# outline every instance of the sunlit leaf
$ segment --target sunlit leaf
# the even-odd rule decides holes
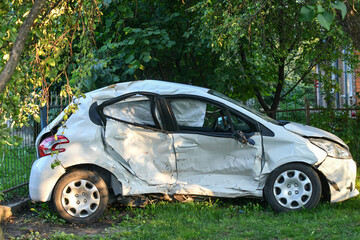
[[[39,115],[38,114],[34,114],[33,116],[35,121],[39,123],[41,122],[41,119]]]
[[[52,58],[51,58],[47,60],[47,62],[50,66],[54,67],[56,64],[54,59]]]
[[[51,164],[51,168],[53,169],[58,166],[62,164],[61,163],[58,159],[55,159]]]
[[[322,26],[328,30],[330,30],[330,27],[333,21],[334,16],[330,13],[329,12],[325,12],[321,14],[316,15],[319,22]]]
[[[344,19],[346,15],[347,11],[347,7],[346,6],[343,2],[339,1],[334,2],[336,3],[331,3],[331,6],[336,9],[340,10],[341,12],[342,19]]]
[[[317,13],[324,13],[326,11],[324,7],[323,6],[319,4],[318,6],[317,4]]]

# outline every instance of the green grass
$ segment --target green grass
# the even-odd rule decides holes
[[[148,214],[149,210],[138,210],[134,218],[123,222],[119,225],[109,229],[107,237],[114,239],[118,238],[139,239],[218,239],[222,238],[229,239],[282,239],[286,238],[291,239],[330,239],[343,239],[345,235],[347,239],[360,239],[360,212],[358,208],[360,202],[357,198],[356,200],[350,200],[344,203],[334,205],[322,204],[315,209],[310,211],[295,212],[282,214],[275,214],[271,210],[250,202],[245,205],[238,205],[217,203],[212,205],[204,203],[181,204],[161,203],[153,207],[155,209],[153,214]]]
[[[49,237],[53,239],[177,239],[360,239],[360,197],[358,196],[344,202],[333,204],[321,203],[314,209],[295,212],[277,214],[270,209],[267,204],[258,200],[214,200],[202,202],[183,203],[161,202],[149,205],[145,208],[126,208],[126,216],[115,209],[108,209],[106,214],[121,218],[121,222],[108,229],[99,236],[85,236],[81,237],[62,233],[57,233]],[[360,181],[357,181],[357,189],[360,189]]]
[[[144,209],[134,209],[130,211],[132,216],[125,217],[121,223],[109,229],[102,235],[102,239],[345,239],[360,239],[360,212],[359,208],[360,197],[345,202],[331,205],[327,204],[321,204],[316,208],[310,211],[296,212],[277,214],[267,208],[252,202],[242,205],[219,202],[211,204],[207,202],[199,203],[169,203],[163,202],[151,205]],[[50,236],[54,239],[77,239],[77,236],[60,233]],[[85,239],[96,239],[100,236],[86,236]]]

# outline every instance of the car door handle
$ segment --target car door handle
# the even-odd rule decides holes
[[[125,140],[126,139],[126,135],[117,135],[113,137],[117,140]]]
[[[199,146],[196,144],[183,144],[178,146],[180,148],[194,148]]]

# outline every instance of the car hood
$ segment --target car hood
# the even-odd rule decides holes
[[[284,125],[284,128],[291,132],[295,133],[304,137],[313,137],[322,138],[337,142],[338,143],[342,145],[347,147],[347,146],[340,138],[333,134],[318,128],[313,127],[306,125],[301,124],[292,122],[288,123],[289,124]]]

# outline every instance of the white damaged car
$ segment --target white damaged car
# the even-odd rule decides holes
[[[356,172],[357,168],[346,144],[335,135],[316,128],[295,123],[278,122],[245,106],[240,103],[212,90],[193,86],[152,80],[146,80],[115,84],[86,94],[86,98],[77,99],[79,109],[62,124],[65,115],[64,111],[42,131],[36,140],[37,158],[32,167],[29,186],[31,200],[38,202],[53,201],[55,207],[62,217],[71,222],[90,222],[100,218],[112,196],[127,197],[150,194],[163,194],[167,196],[211,196],[232,198],[241,197],[254,197],[265,198],[274,211],[288,211],[315,207],[322,196],[333,203],[345,200],[360,194],[355,188]],[[52,163],[58,158],[60,165],[52,169]]]

